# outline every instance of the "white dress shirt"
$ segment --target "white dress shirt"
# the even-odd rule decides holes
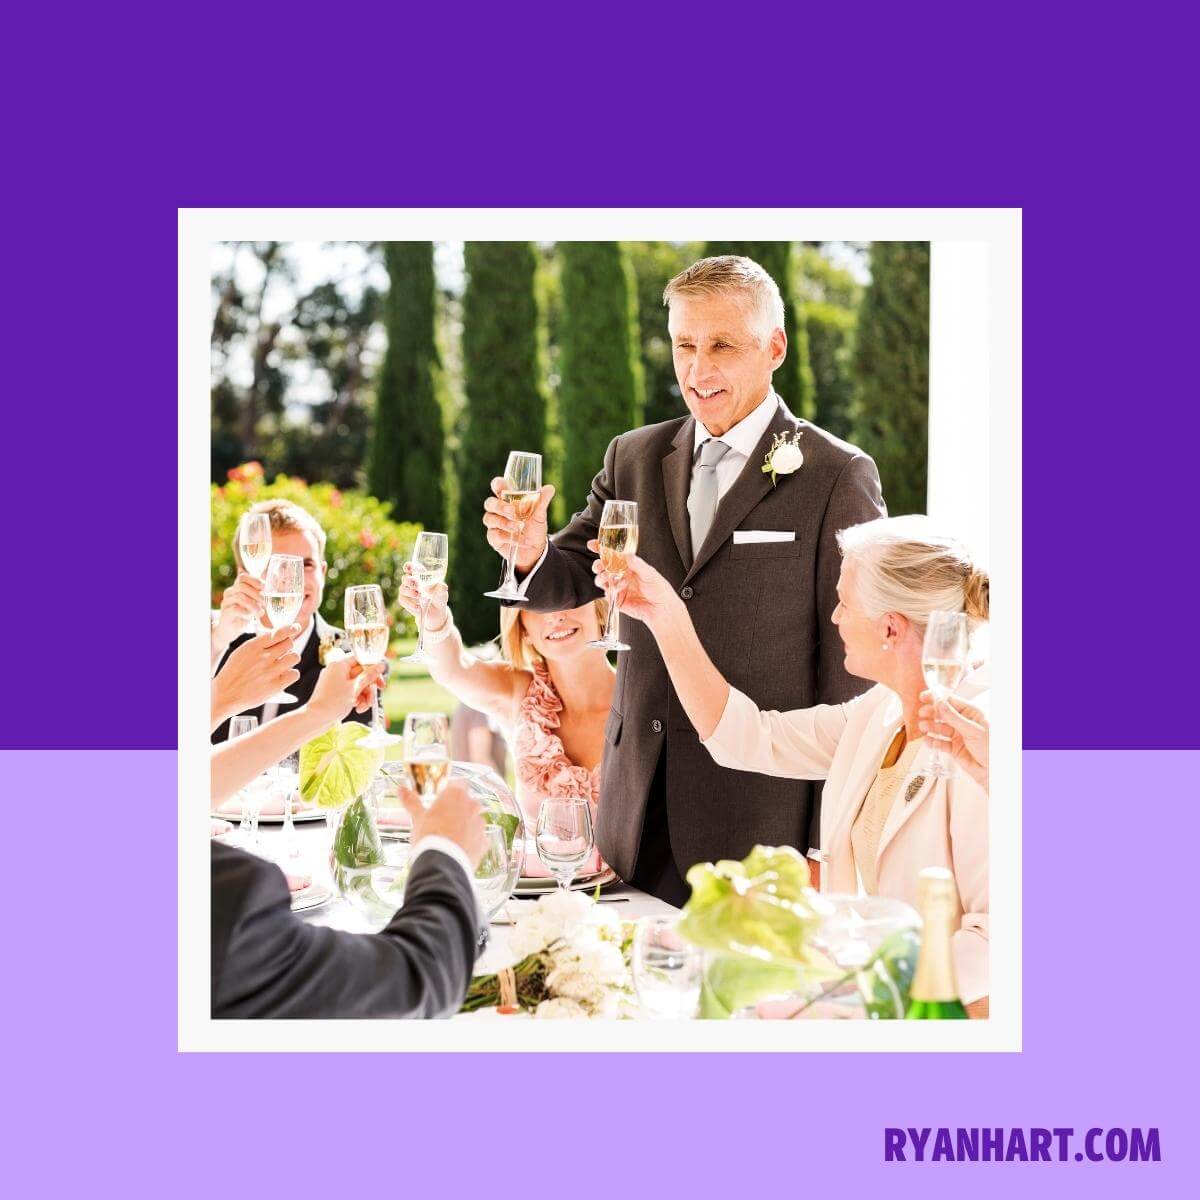
[[[715,466],[718,504],[737,479],[774,416],[780,401],[772,388],[765,397],[747,416],[716,439],[728,444],[729,450]],[[694,468],[699,459],[699,446],[713,436],[698,420],[695,424],[692,463]],[[548,543],[537,562],[517,587],[518,594],[525,596],[530,582],[544,561],[548,550]]]

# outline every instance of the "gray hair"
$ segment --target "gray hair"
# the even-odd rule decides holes
[[[778,285],[763,267],[748,257],[731,255],[702,258],[671,279],[664,288],[663,303],[668,306],[677,296],[706,296],[733,292],[743,298],[751,328],[762,345],[766,343],[774,329],[784,327],[785,309]]]
[[[891,611],[898,613],[923,630],[934,611],[965,612],[973,622],[989,620],[989,581],[987,572],[974,562],[964,544],[951,537],[938,533],[926,515],[875,519],[840,531],[836,537],[844,558],[858,564],[857,588],[859,600],[870,618],[876,619]]]

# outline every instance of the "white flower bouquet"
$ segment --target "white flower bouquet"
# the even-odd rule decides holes
[[[630,1014],[634,1003],[629,961],[634,925],[624,922],[585,893],[556,891],[540,897],[535,907],[517,920],[509,936],[503,962],[490,957],[495,972],[473,978],[461,1011],[469,1012],[492,1007],[503,1013],[527,1012],[539,1019],[595,1017],[615,1018]]]

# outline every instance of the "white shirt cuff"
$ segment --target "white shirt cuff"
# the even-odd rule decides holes
[[[547,556],[549,547],[549,541],[547,541],[542,553],[538,560],[525,577],[517,586],[517,591],[520,596],[525,597],[527,593],[528,586]]]
[[[427,835],[419,840],[413,848],[409,863],[410,867],[422,853],[428,850],[438,851],[448,856],[459,865],[469,878],[473,878],[473,870],[465,853],[459,845],[447,838],[436,835]]]

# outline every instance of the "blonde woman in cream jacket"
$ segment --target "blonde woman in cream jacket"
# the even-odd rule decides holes
[[[919,871],[931,865],[949,868],[956,882],[962,919],[953,941],[958,990],[973,1017],[988,1015],[988,800],[986,782],[961,769],[948,779],[931,777],[921,770],[932,749],[920,727],[924,685],[921,660],[925,624],[933,611],[964,611],[974,626],[988,620],[988,579],[960,543],[939,534],[925,517],[882,518],[849,528],[837,536],[843,560],[833,621],[844,644],[846,670],[876,685],[849,703],[782,712],[762,711],[716,670],[696,634],[685,603],[658,572],[634,556],[622,581],[607,577],[597,561],[598,582],[617,591],[624,614],[645,622],[657,640],[678,698],[700,739],[718,763],[731,769],[799,779],[824,780],[820,852],[815,851],[822,891],[872,894],[899,899],[915,906]],[[961,690],[980,713],[986,713],[986,694],[978,670]]]

